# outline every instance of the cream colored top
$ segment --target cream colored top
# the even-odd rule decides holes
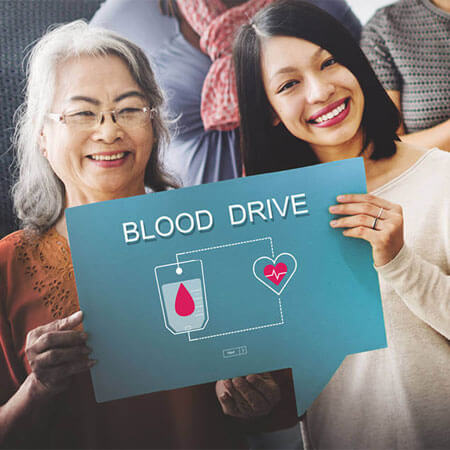
[[[401,175],[372,193],[402,206],[404,215],[405,246],[391,262],[378,268],[388,348],[348,356],[327,386],[308,411],[309,426],[314,449],[450,449],[450,212],[450,154],[433,148]]]

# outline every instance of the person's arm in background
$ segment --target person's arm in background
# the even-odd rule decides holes
[[[361,38],[361,47],[371,64],[373,69],[385,88],[390,98],[402,114],[402,101],[401,97],[402,83],[402,78],[384,38],[378,31],[378,27],[375,23],[376,19],[375,15],[363,28]],[[398,134],[402,140],[416,146],[427,148],[437,147],[443,150],[450,151],[450,119],[426,129],[410,133],[406,132],[403,121],[398,130]]]
[[[450,151],[450,119],[449,119],[441,123],[430,128],[411,133],[405,134],[405,129],[403,123],[400,126],[398,130],[398,134],[401,140],[416,146],[418,146],[426,148],[437,147],[443,150]],[[400,91],[394,90],[387,90],[387,93],[400,112],[402,112],[401,105],[401,95]]]

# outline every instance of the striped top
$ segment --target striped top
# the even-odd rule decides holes
[[[428,0],[401,0],[384,8],[379,9],[363,28],[361,46],[385,89],[401,91],[401,104],[404,124],[407,133],[429,128],[444,121],[450,117],[450,14],[438,8]]]

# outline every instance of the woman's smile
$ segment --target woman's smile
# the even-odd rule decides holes
[[[348,98],[334,102],[326,107],[322,109],[317,113],[313,114],[308,120],[308,124],[309,123],[318,127],[326,127],[335,125],[339,123],[347,117],[350,110],[350,98]]]
[[[110,151],[108,152],[103,152],[92,154],[87,156],[92,162],[100,167],[105,168],[110,168],[119,167],[123,165],[126,161],[130,154],[130,151],[122,151],[114,152]]]

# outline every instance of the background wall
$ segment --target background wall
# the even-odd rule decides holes
[[[365,24],[375,12],[378,9],[389,4],[395,3],[395,0],[347,0],[347,2],[351,7],[354,12],[360,20],[362,24]]]

